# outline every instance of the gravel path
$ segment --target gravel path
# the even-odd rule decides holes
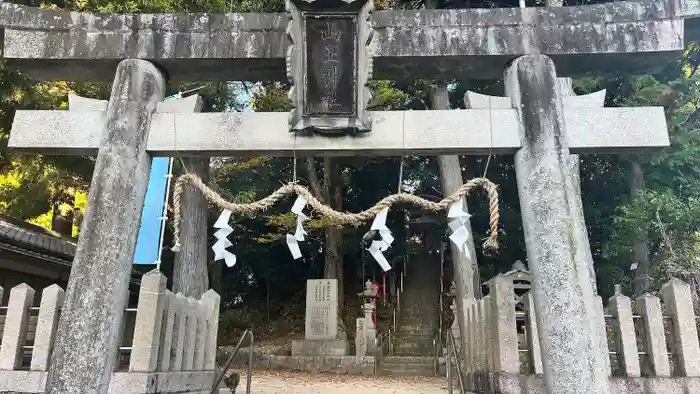
[[[325,374],[294,373],[286,372],[269,372],[258,371],[253,374],[251,394],[325,394],[329,393],[336,394],[447,394],[447,383],[445,378],[419,377],[371,377]],[[237,394],[245,394],[245,377],[236,391]]]

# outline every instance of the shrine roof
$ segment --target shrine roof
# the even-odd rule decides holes
[[[375,31],[373,45],[375,79],[451,78],[500,78],[505,65],[515,57],[528,53],[546,53],[554,59],[560,76],[600,75],[618,73],[646,72],[666,65],[682,52],[686,40],[697,36],[695,15],[700,14],[698,0],[644,0],[559,8],[531,7],[527,8],[463,9],[409,11],[378,11],[371,13]],[[184,80],[209,79],[234,80],[286,80],[285,59],[289,43],[285,31],[288,21],[286,13],[172,14],[106,14],[42,9],[3,2],[0,6],[0,26],[4,26],[4,57],[32,78],[43,80],[84,80],[111,81],[118,62],[126,58],[143,58],[159,64],[173,79]]]
[[[64,264],[70,264],[74,256],[76,248],[76,240],[71,237],[65,237],[56,232],[13,218],[5,214],[0,213],[0,242],[8,242],[18,247],[32,249],[38,252],[48,253],[53,257],[59,258],[65,260]]]

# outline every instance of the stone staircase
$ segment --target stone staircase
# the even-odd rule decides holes
[[[400,333],[394,340],[394,355],[398,356],[419,357],[423,357],[435,354],[435,350],[433,342],[434,338],[431,333],[421,332],[412,332],[407,330]]]
[[[435,358],[431,357],[411,356],[386,356],[378,359],[376,367],[376,374],[380,376],[435,376]]]

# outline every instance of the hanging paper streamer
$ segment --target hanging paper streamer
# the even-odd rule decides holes
[[[388,207],[381,210],[375,217],[371,226],[371,230],[374,230],[378,231],[381,237],[381,240],[384,244],[382,251],[386,251],[390,247],[394,240],[394,238],[391,233],[386,224],[389,208]]]
[[[461,200],[450,205],[447,217],[451,219],[448,225],[451,231],[450,240],[457,246],[460,251],[464,252],[467,257],[471,258],[470,254],[465,246],[470,234],[465,225],[471,216],[471,215],[464,211],[464,201]]]
[[[385,245],[384,241],[380,240],[376,240],[372,242],[372,243],[368,249],[367,249],[372,257],[373,257],[384,271],[388,271],[392,268],[382,252],[382,249]]]
[[[230,233],[234,230],[230,227],[229,222],[232,212],[226,209],[225,208],[213,226],[218,229],[214,235],[217,238],[217,242],[211,247],[215,254],[214,260],[217,261],[223,259],[228,267],[233,267],[236,263],[236,256],[232,253],[225,249],[233,245],[227,238]]]
[[[391,267],[387,260],[384,256],[382,252],[386,251],[390,247],[394,240],[394,238],[386,225],[386,222],[389,208],[388,207],[381,210],[375,217],[370,229],[379,232],[381,239],[373,241],[369,248],[367,249],[373,257],[385,272],[391,270]]]
[[[305,236],[307,233],[303,227],[303,222],[309,219],[303,212],[303,210],[307,203],[306,199],[300,196],[298,196],[290,211],[297,215],[297,220],[296,229],[294,235],[288,234],[286,236],[286,241],[289,249],[292,255],[295,260],[301,258],[301,252],[298,243],[305,240]]]

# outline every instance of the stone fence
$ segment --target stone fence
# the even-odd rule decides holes
[[[610,354],[608,366],[614,394],[639,394],[700,393],[700,349],[697,323],[692,301],[690,285],[675,278],[661,287],[660,298],[647,293],[633,300],[617,291],[610,299],[605,313],[601,297],[595,298],[600,318],[598,334],[605,338],[602,351]],[[504,276],[498,276],[490,282],[490,294],[465,307],[469,334],[463,343],[467,356],[464,362],[464,368],[469,388],[477,392],[511,394],[532,394],[545,392],[542,377],[543,368],[531,293],[519,296],[515,294],[513,280]]]
[[[110,384],[110,393],[181,393],[186,392],[209,393],[214,378],[220,298],[216,292],[209,290],[199,301],[166,291],[166,278],[156,269],[142,277],[137,309],[126,309],[122,325],[122,346]],[[8,305],[0,309],[0,393],[43,393],[50,364],[52,348],[64,299],[64,290],[55,284],[42,290],[40,306],[32,309],[35,292],[30,286],[22,284],[11,289]],[[0,300],[4,290],[0,286]]]

